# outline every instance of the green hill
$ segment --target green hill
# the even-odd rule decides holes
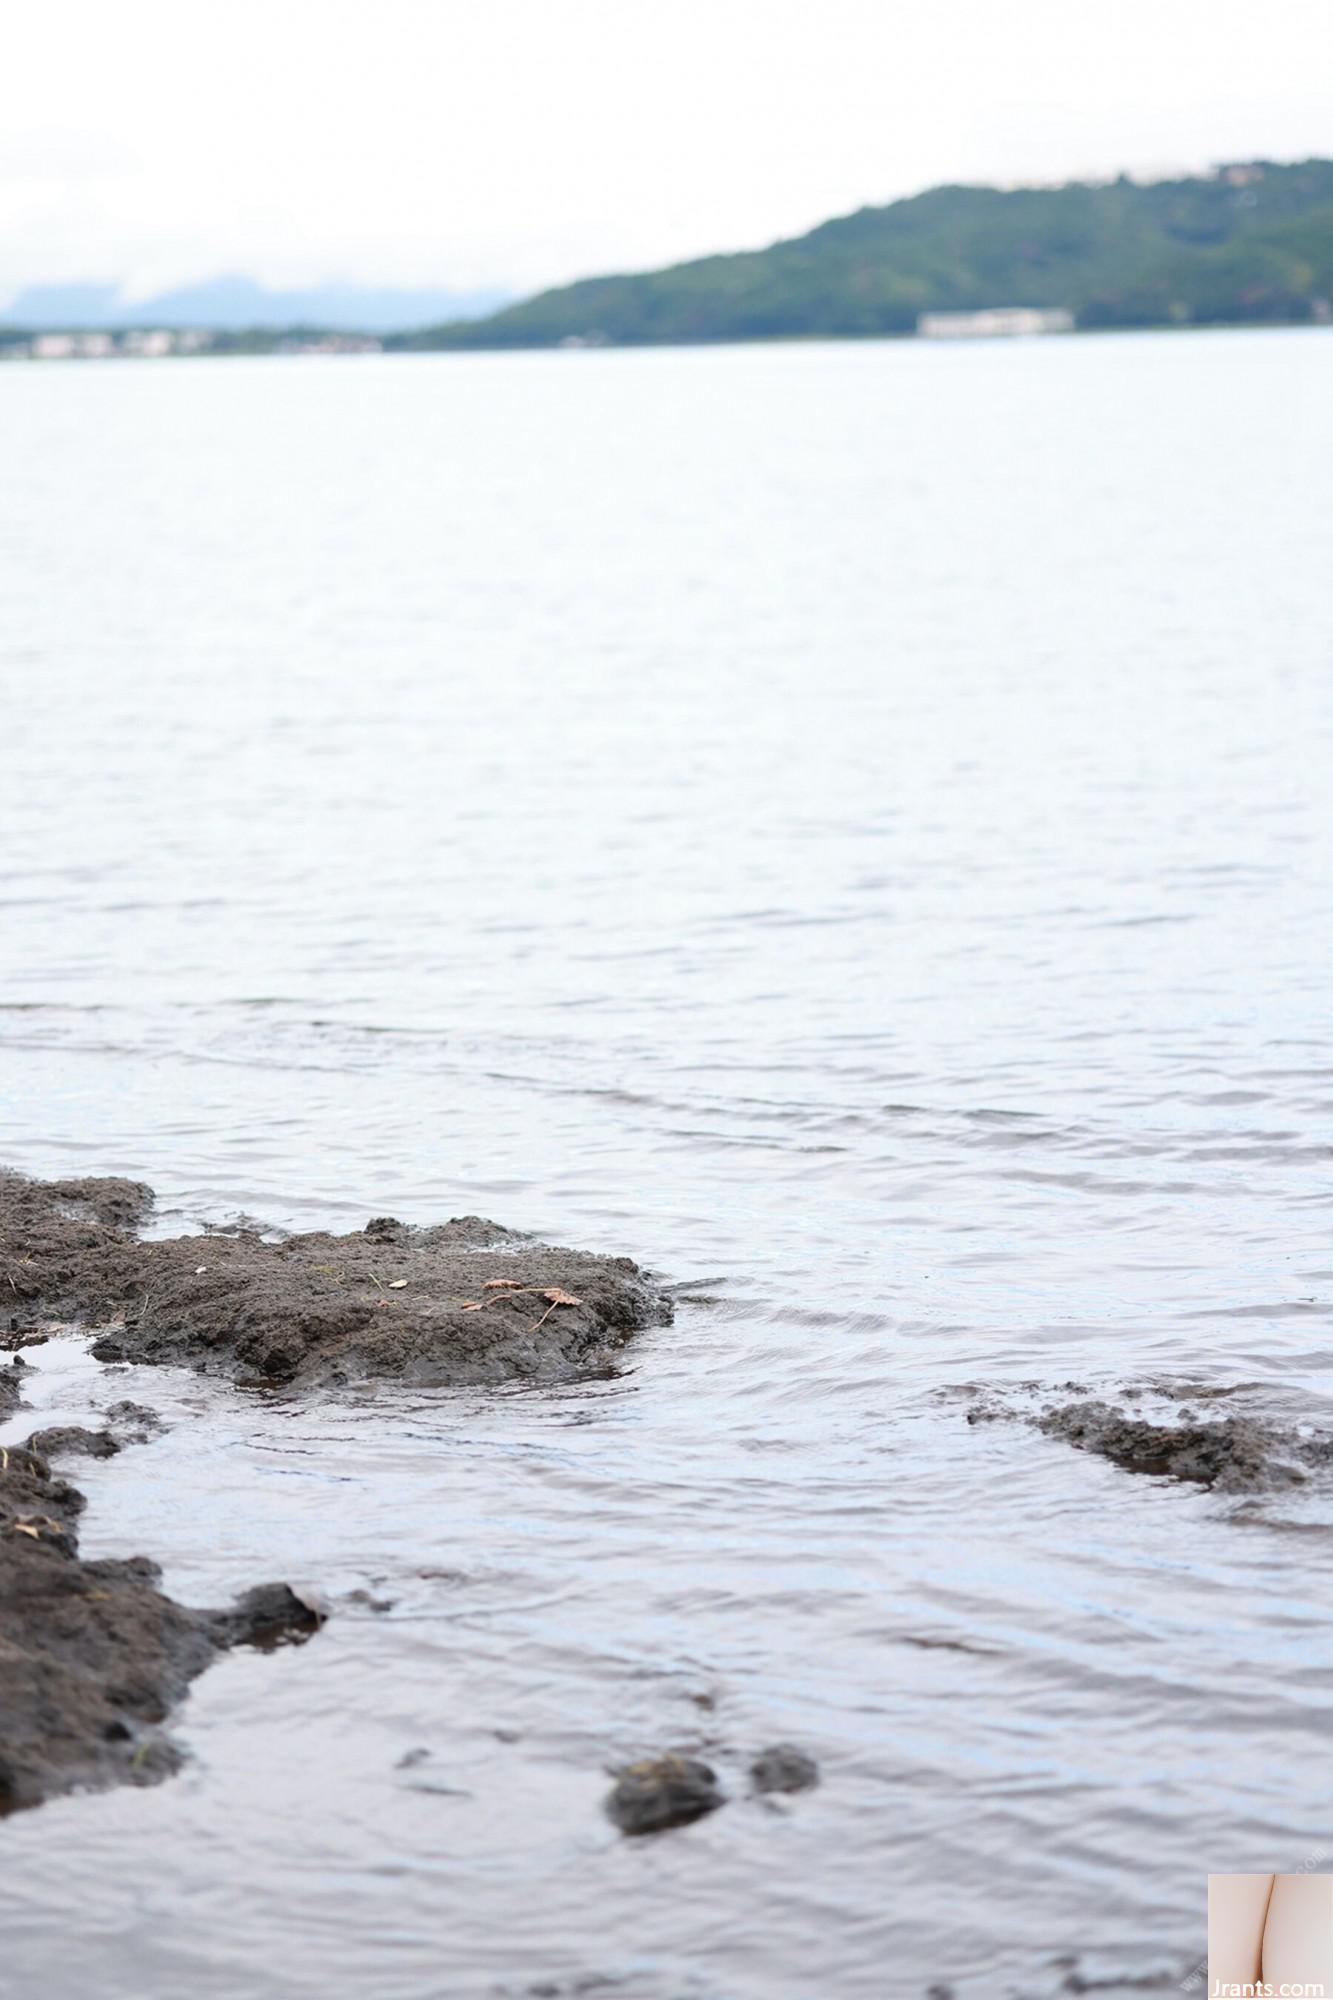
[[[1286,165],[1259,162],[1222,168],[1208,177],[1140,184],[1131,181],[1011,190],[949,185],[879,208],[867,208],[760,251],[714,256],[648,273],[590,279],[543,293],[481,320],[443,326],[395,340],[403,348],[521,348],[573,344],[689,343],[803,336],[877,336],[910,333],[922,311],[1008,305],[1067,307],[1081,328],[1300,322],[1326,317],[1333,294],[1333,160]]]

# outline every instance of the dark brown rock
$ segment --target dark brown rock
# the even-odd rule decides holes
[[[103,1458],[115,1455],[122,1448],[117,1438],[109,1430],[95,1431],[83,1426],[54,1426],[33,1433],[26,1441],[27,1448],[47,1459],[75,1455]]]
[[[26,1364],[16,1359],[8,1364],[0,1367],[0,1420],[6,1420],[15,1413],[22,1404],[22,1380]]]
[[[87,1562],[78,1555],[77,1524],[84,1498],[29,1447],[0,1448],[0,1812],[27,1807],[73,1788],[156,1782],[178,1767],[182,1754],[161,1726],[192,1680],[225,1648],[240,1643],[272,1644],[277,1631],[302,1637],[319,1622],[282,1584],[249,1593],[229,1611],[198,1611],[179,1605],[159,1591],[157,1567],[145,1559]]]
[[[690,1823],[726,1802],[711,1768],[697,1759],[670,1752],[664,1756],[639,1762],[621,1771],[605,1802],[605,1810],[621,1831],[635,1836]]]
[[[805,1752],[790,1744],[779,1744],[762,1751],[750,1764],[750,1777],[755,1790],[761,1793],[789,1793],[813,1788],[819,1784],[819,1770],[816,1761]]]
[[[1327,1447],[1285,1437],[1276,1427],[1245,1416],[1230,1415],[1215,1421],[1153,1422],[1097,1399],[1051,1408],[1038,1421],[1038,1427],[1046,1434],[1108,1459],[1129,1472],[1162,1476],[1236,1492],[1297,1483],[1306,1477],[1299,1460],[1314,1462],[1327,1455]]]
[[[91,1351],[101,1360],[184,1364],[253,1384],[341,1385],[383,1376],[427,1384],[551,1382],[605,1369],[635,1330],[670,1319],[670,1306],[660,1289],[631,1261],[544,1246],[473,1216],[430,1228],[412,1228],[384,1216],[349,1236],[312,1232],[273,1242],[252,1230],[143,1242],[132,1232],[151,1204],[151,1192],[137,1183],[95,1180],[43,1183],[0,1174],[0,1270],[9,1270],[28,1322],[56,1319],[89,1325],[99,1334]]]

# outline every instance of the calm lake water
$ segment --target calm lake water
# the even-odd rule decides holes
[[[220,1663],[178,1717],[189,1767],[164,1788],[68,1799],[0,1826],[0,1991],[59,2000],[491,2000],[882,2000],[948,1983],[960,1998],[1175,1986],[1202,1956],[1205,1871],[1333,1867],[1333,1494],[1321,1484],[1244,1501],[1127,1474],[1017,1423],[966,1424],[974,1390],[1028,1404],[1074,1380],[1102,1393],[1168,1378],[1243,1385],[1244,1408],[1332,1424],[1333,335],[1311,332],[1106,338],[958,348],[915,344],[0,369],[3,721],[0,1159],[36,1174],[129,1172],[157,1186],[165,1230],[248,1213],[286,1228],[479,1212],[578,1246],[633,1254],[697,1297],[633,1347],[621,1378],[553,1392],[264,1399],[167,1371],[100,1371],[72,1340],[34,1353],[33,1404],[74,1414],[130,1393],[170,1417],[161,1440],[85,1471],[87,1553],[156,1555],[174,1595],[207,1604],[273,1575],[313,1582],[344,1602],[307,1648]],[[624,1841],[599,1812],[608,1766],[670,1744],[703,1747],[733,1797],[712,1819],[653,1841]],[[745,1797],[747,1757],[784,1738],[819,1756],[822,1788],[776,1808]]]

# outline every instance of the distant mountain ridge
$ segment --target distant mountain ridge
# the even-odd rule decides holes
[[[25,288],[0,314],[0,324],[36,329],[87,330],[157,327],[229,330],[300,328],[382,334],[415,329],[446,319],[455,321],[488,314],[508,302],[511,295],[499,290],[392,289],[333,284],[290,290],[272,290],[244,276],[229,275],[159,293],[146,299],[124,300],[119,286],[100,284],[43,285]]]
[[[866,208],[763,250],[708,257],[656,271],[587,279],[508,306],[486,318],[434,327],[389,343],[408,348],[516,348],[570,345],[691,343],[807,336],[848,337],[908,334],[925,312],[1017,306],[1067,309],[1081,328],[1297,322],[1324,319],[1333,308],[1333,160],[1235,163],[1204,176],[1143,184],[1129,180],[1007,190],[948,185],[878,208]]]

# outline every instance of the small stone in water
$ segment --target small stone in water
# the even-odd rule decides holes
[[[762,1751],[750,1765],[750,1776],[756,1790],[762,1793],[791,1792],[812,1788],[819,1783],[819,1771],[815,1760],[800,1749],[788,1744],[779,1744]]]
[[[632,1765],[620,1773],[605,1802],[605,1810],[621,1831],[631,1835],[649,1833],[688,1823],[716,1809],[725,1801],[713,1771],[699,1760],[672,1753]]]

